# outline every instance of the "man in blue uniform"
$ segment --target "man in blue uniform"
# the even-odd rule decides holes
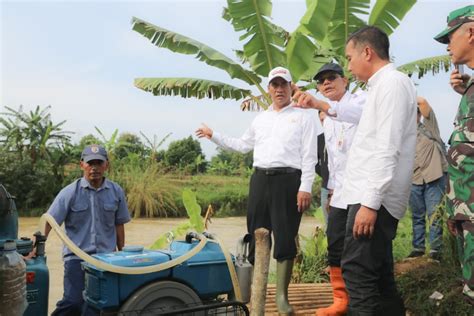
[[[108,156],[106,151],[102,146],[96,145],[85,146],[81,156],[80,166],[83,171],[83,177],[76,180],[61,190],[54,200],[47,213],[55,219],[59,225],[64,223],[67,236],[80,248],[88,254],[107,252],[121,250],[125,242],[124,224],[131,220],[123,191],[119,185],[105,178],[104,174],[108,167]],[[64,245],[63,251],[64,269],[64,291],[63,298],[57,303],[56,309],[51,315],[81,315],[84,303],[82,295],[84,288],[84,272],[81,267],[81,260]],[[51,226],[46,224],[46,236],[50,233]]]

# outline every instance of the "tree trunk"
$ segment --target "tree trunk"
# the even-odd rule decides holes
[[[267,285],[269,269],[270,253],[270,235],[268,230],[264,228],[259,228],[254,232],[255,240],[255,259],[253,279],[251,290],[251,316],[263,316],[265,311],[265,306]]]

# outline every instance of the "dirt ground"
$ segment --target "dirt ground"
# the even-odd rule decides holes
[[[183,219],[133,219],[130,223],[126,224],[126,245],[141,245],[148,247],[160,236],[184,221]],[[53,311],[56,303],[62,296],[63,276],[63,265],[61,255],[62,243],[54,232],[48,239],[46,246],[47,261],[50,277],[49,308],[50,313]],[[245,217],[231,217],[227,218],[217,218],[213,219],[209,227],[209,231],[216,234],[221,239],[231,252],[234,252],[237,239],[245,234],[246,230],[246,224]],[[19,236],[31,237],[38,228],[39,218],[19,218]],[[300,234],[307,236],[311,235],[314,229],[318,224],[316,220],[311,216],[304,216],[300,228]]]

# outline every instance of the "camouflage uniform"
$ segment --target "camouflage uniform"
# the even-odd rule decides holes
[[[468,87],[461,100],[455,124],[455,128],[450,140],[451,147],[448,152],[448,164],[447,211],[450,218],[455,220],[456,226],[458,232],[457,239],[459,257],[462,267],[462,273],[465,284],[463,292],[474,301],[474,83],[472,78],[468,84]]]
[[[448,152],[448,163],[447,210],[450,219],[454,220],[457,232],[458,253],[462,267],[462,273],[465,285],[463,292],[474,306],[474,85],[471,77],[461,100],[455,122],[455,127],[450,139],[450,148]],[[433,38],[437,41],[444,44],[449,44],[451,40],[450,35],[465,23],[474,22],[474,4],[450,12],[447,18],[447,28]]]

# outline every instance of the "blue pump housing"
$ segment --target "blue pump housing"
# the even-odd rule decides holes
[[[23,316],[27,316],[48,315],[49,282],[49,271],[46,262],[46,256],[38,256],[25,261],[26,265],[27,281],[27,296],[28,306]]]
[[[233,290],[230,274],[223,254],[218,244],[209,241],[201,251],[188,260],[173,268],[153,273],[134,275],[119,274],[105,271],[85,262],[82,264],[85,271],[85,299],[91,306],[100,310],[117,308],[131,295],[140,288],[148,284],[162,280],[173,280],[184,284],[193,289],[202,300],[212,299],[221,294],[230,294]],[[194,241],[190,243],[182,241],[176,241],[171,243],[169,250],[145,250],[141,247],[135,248],[125,247],[123,251],[93,255],[96,259],[119,266],[132,267],[148,266],[166,262],[181,256],[195,247],[198,242]]]

